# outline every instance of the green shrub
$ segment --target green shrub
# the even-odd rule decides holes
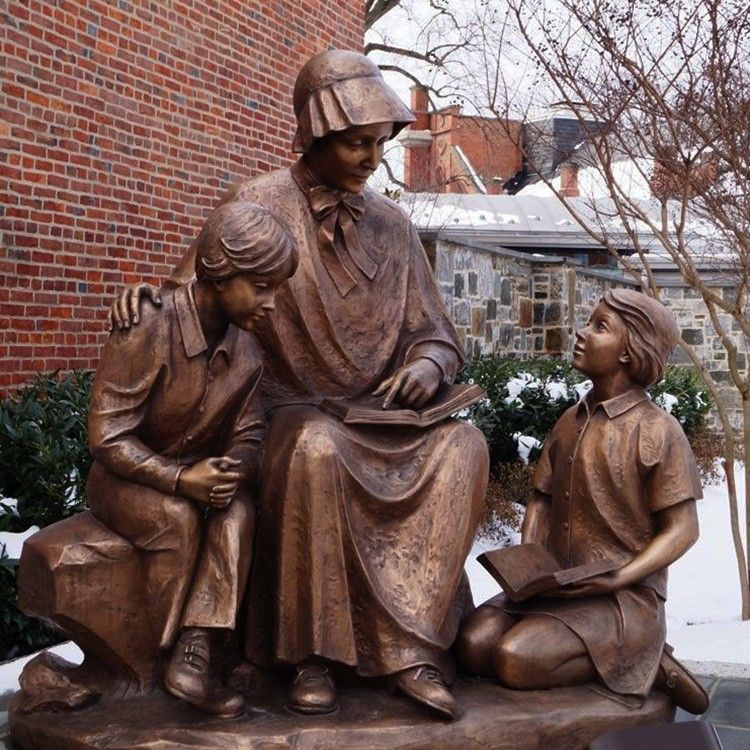
[[[524,360],[513,357],[482,356],[467,363],[460,375],[461,380],[480,384],[487,391],[487,399],[471,408],[467,416],[484,434],[488,441],[492,465],[517,461],[519,457],[518,436],[528,436],[541,444],[561,414],[579,399],[579,392],[575,389],[585,380],[563,360],[536,358]],[[533,462],[538,456],[540,446],[531,449],[527,458]]]
[[[566,409],[577,402],[588,386],[583,376],[562,359],[536,358],[522,360],[512,356],[500,357],[486,355],[469,361],[459,375],[463,382],[475,382],[486,390],[487,398],[481,403],[474,406],[465,414],[485,435],[489,443],[493,465],[519,459],[518,436],[527,436],[538,441],[539,445],[531,448],[528,460],[534,461],[538,456],[541,445],[554,424]],[[710,395],[695,372],[687,368],[674,366],[668,368],[663,379],[648,391],[655,403],[669,411],[677,418],[689,438],[700,430],[711,407]]]
[[[0,495],[17,500],[17,515],[11,517],[10,531],[22,531],[32,525],[45,526],[82,510],[85,505],[85,482],[91,461],[88,450],[87,431],[88,404],[93,376],[90,372],[76,371],[63,377],[56,375],[41,375],[0,402]]]
[[[16,605],[17,597],[17,561],[9,559],[0,548],[0,661],[22,656],[61,642],[63,638],[59,632],[52,629],[37,619],[27,617],[19,611]]]
[[[40,375],[0,403],[0,531],[22,532],[35,525],[42,527],[78,512],[85,507],[85,483],[91,461],[87,442],[87,416],[92,374],[88,372],[74,372],[66,376]],[[17,562],[6,556],[4,546],[0,546],[0,660],[26,654],[61,641],[60,634],[35,619],[26,617],[17,608]]]
[[[486,390],[487,398],[460,415],[472,421],[484,434],[489,444],[492,473],[487,499],[488,507],[482,530],[485,536],[498,535],[498,529],[513,517],[512,504],[518,502],[525,503],[530,491],[532,470],[524,465],[535,463],[545,438],[564,411],[578,401],[590,384],[564,360],[545,358],[520,359],[510,356],[501,357],[486,355],[469,361],[458,377],[465,382],[475,382]],[[714,472],[717,442],[708,436],[705,419],[711,407],[710,395],[697,374],[689,368],[668,367],[663,379],[649,390],[654,402],[669,411],[678,419],[695,450],[704,481],[711,481]]]
[[[708,391],[698,375],[691,369],[677,366],[667,367],[664,378],[648,390],[654,402],[666,409],[679,421],[689,439],[695,436],[703,427],[707,416],[711,408],[712,400]]]

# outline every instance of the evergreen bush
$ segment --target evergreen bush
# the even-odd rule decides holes
[[[43,527],[83,510],[85,506],[85,483],[91,461],[88,449],[87,430],[88,405],[93,373],[77,371],[63,377],[56,373],[39,376],[0,402],[0,531],[24,532],[32,526]],[[35,619],[26,617],[17,609],[17,560],[8,558],[4,545],[0,544],[0,660],[26,654],[61,641],[60,634]]]
[[[498,527],[513,516],[511,504],[525,502],[531,489],[532,469],[525,466],[536,462],[546,437],[563,412],[578,401],[591,384],[566,361],[561,359],[539,358],[520,359],[512,356],[483,355],[468,362],[459,375],[459,380],[480,384],[487,393],[487,398],[459,415],[472,422],[484,433],[489,445],[492,477],[487,498],[488,511],[481,529],[485,536],[498,536]],[[649,389],[649,394],[656,404],[669,411],[678,419],[690,441],[701,455],[700,466],[705,480],[711,480],[711,469],[715,464],[715,456],[703,456],[706,450],[706,417],[711,407],[710,395],[697,374],[689,368],[669,366],[663,379]]]
[[[11,531],[23,531],[32,525],[45,526],[82,510],[85,505],[85,483],[91,461],[88,449],[87,430],[88,403],[93,376],[91,372],[75,371],[63,377],[56,374],[40,375],[0,402],[0,495],[17,500],[17,514],[4,517]]]

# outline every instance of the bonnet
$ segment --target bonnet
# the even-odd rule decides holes
[[[407,125],[415,120],[415,116],[386,83],[379,68],[363,54],[351,51],[334,49],[322,52],[312,57],[300,70],[294,88],[294,108],[298,123],[292,149],[298,153],[304,152],[312,142],[332,132],[341,131],[353,126],[390,122],[395,123],[391,138]]]

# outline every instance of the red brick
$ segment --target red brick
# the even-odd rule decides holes
[[[362,48],[363,13],[362,0],[344,0],[337,4],[338,22],[333,28],[320,24],[329,9],[324,0],[310,0],[296,8],[296,16],[280,14],[277,3],[251,3],[257,17],[249,18],[242,0],[216,0],[210,6],[201,0],[159,0],[138,6],[138,13],[123,13],[114,2],[83,0],[53,8],[37,1],[11,4],[9,12],[24,25],[0,24],[0,48],[8,75],[1,88],[0,137],[5,161],[0,164],[0,203],[6,207],[2,237],[11,254],[0,252],[0,335],[16,337],[0,339],[0,390],[25,381],[37,368],[94,366],[103,340],[106,308],[121,284],[143,278],[158,284],[177,261],[230,182],[289,164],[293,123],[291,97],[294,75],[306,57],[329,46]],[[201,49],[182,48],[186,28]],[[245,108],[245,99],[257,101],[258,109]]]

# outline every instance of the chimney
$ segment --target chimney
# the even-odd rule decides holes
[[[430,128],[429,98],[427,89],[423,86],[416,85],[411,88],[411,107],[417,120],[399,134],[398,139],[404,147],[404,182],[408,190],[412,192],[418,192],[426,189],[430,182],[430,154],[433,137]]]
[[[421,85],[413,85],[410,90],[410,100],[411,108],[417,119],[410,127],[415,130],[429,130],[430,126],[429,105],[429,96],[427,88]]]

